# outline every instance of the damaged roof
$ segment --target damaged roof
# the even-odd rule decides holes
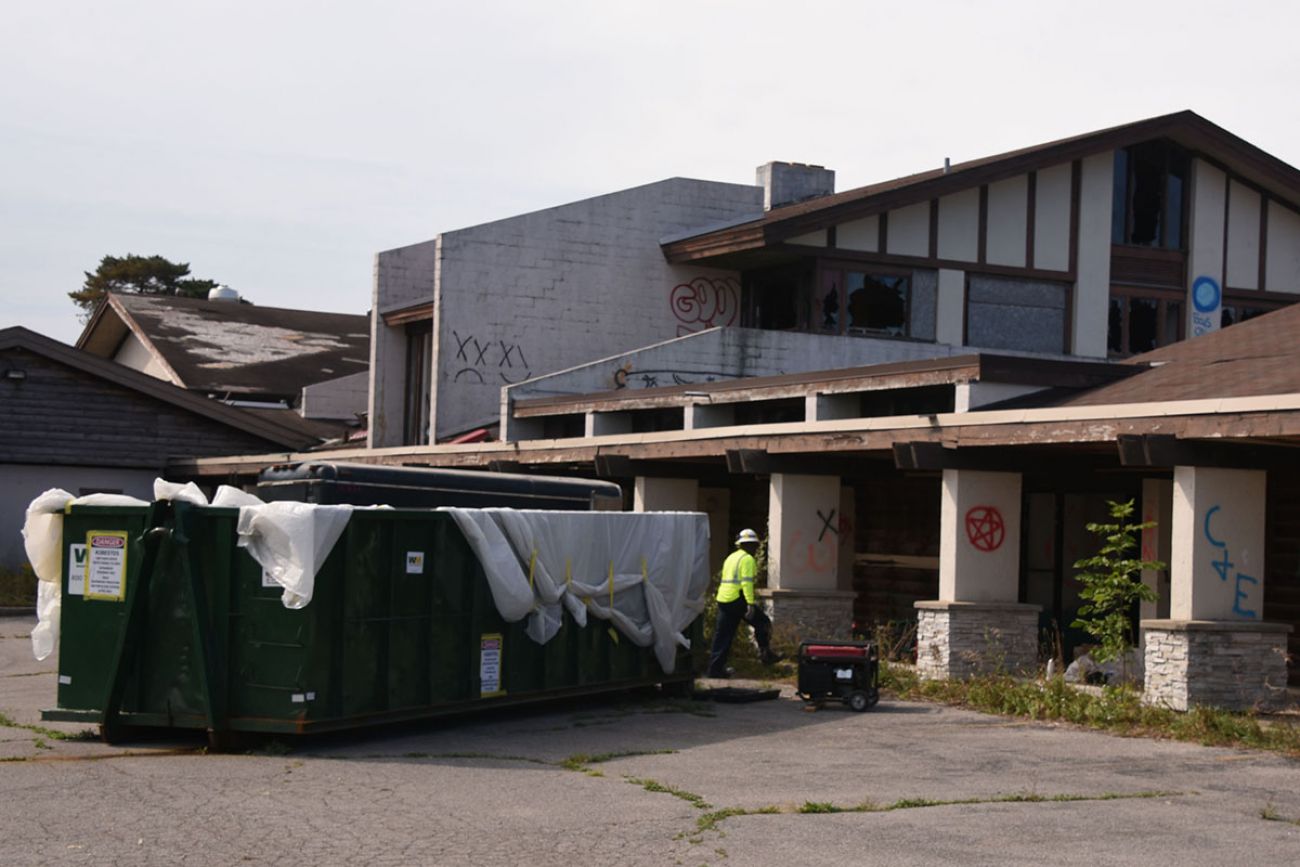
[[[1182,341],[1127,359],[1123,364],[1144,366],[1148,368],[1135,375],[1059,401],[1056,406],[1079,406],[1256,396],[1300,393],[1300,344],[1296,339],[1300,332],[1300,304],[1293,305],[1205,335]]]
[[[780,243],[802,234],[989,183],[1145,141],[1167,138],[1270,191],[1272,196],[1300,206],[1300,172],[1292,166],[1188,109],[987,157],[975,159],[829,195],[776,207],[753,220],[666,240],[660,245],[668,262],[709,260]]]
[[[305,386],[366,371],[369,359],[369,323],[368,316],[260,306],[247,303],[166,296],[108,294],[79,339],[76,347],[105,358],[114,358],[128,337],[134,334],[174,384],[193,390],[248,395],[291,396]]]

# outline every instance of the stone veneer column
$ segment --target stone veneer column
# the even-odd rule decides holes
[[[1019,474],[965,470],[945,470],[943,476],[940,552],[940,599],[915,603],[918,614],[917,643],[917,671],[923,677],[931,679],[962,677],[993,671],[1034,671],[1037,666],[1037,605],[1019,604],[1021,479]]]
[[[777,473],[771,476],[769,501],[768,588],[761,593],[765,606],[778,629],[800,638],[850,638],[854,592],[840,590],[839,569],[841,491],[839,477]]]
[[[1170,619],[1144,621],[1144,700],[1183,710],[1199,703],[1239,710],[1270,706],[1283,698],[1287,679],[1285,656],[1288,625],[1262,623],[1266,473],[1262,471],[1192,467],[1175,467],[1172,518]]]

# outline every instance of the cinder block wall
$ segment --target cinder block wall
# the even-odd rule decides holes
[[[758,187],[677,178],[442,235],[437,281],[434,345],[436,434],[442,436],[498,420],[502,386],[713,326],[739,323],[740,284],[735,272],[665,263],[659,243],[662,238],[685,230],[761,214],[763,190]],[[380,309],[388,305],[384,274],[380,274]]]

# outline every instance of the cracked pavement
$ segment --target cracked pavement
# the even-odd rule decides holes
[[[601,865],[967,864],[1129,864],[1176,858],[1180,864],[1300,863],[1300,825],[1285,820],[1300,820],[1300,762],[1282,756],[1102,734],[887,699],[865,715],[832,706],[812,714],[792,697],[746,705],[604,698],[297,741],[268,741],[249,754],[206,755],[201,738],[189,735],[112,747],[87,739],[62,740],[24,726],[76,734],[86,726],[39,722],[39,710],[55,700],[55,665],[32,661],[27,637],[33,618],[0,618],[0,710],[13,724],[0,728],[0,864],[278,864]],[[977,803],[862,812],[799,814],[803,803],[890,805],[902,799],[976,799]],[[716,809],[777,807],[779,814],[729,816],[701,832],[700,819]],[[1062,802],[994,802],[1009,795],[1131,798]],[[565,762],[580,753],[596,759]]]

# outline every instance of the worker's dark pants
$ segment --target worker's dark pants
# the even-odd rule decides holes
[[[718,615],[707,674],[718,677],[725,676],[726,664],[732,642],[740,623],[747,620],[746,616],[747,604],[743,597],[729,602],[718,604]],[[756,641],[763,655],[767,656],[770,651],[771,620],[761,608],[756,608],[754,617],[748,620],[754,631]]]

